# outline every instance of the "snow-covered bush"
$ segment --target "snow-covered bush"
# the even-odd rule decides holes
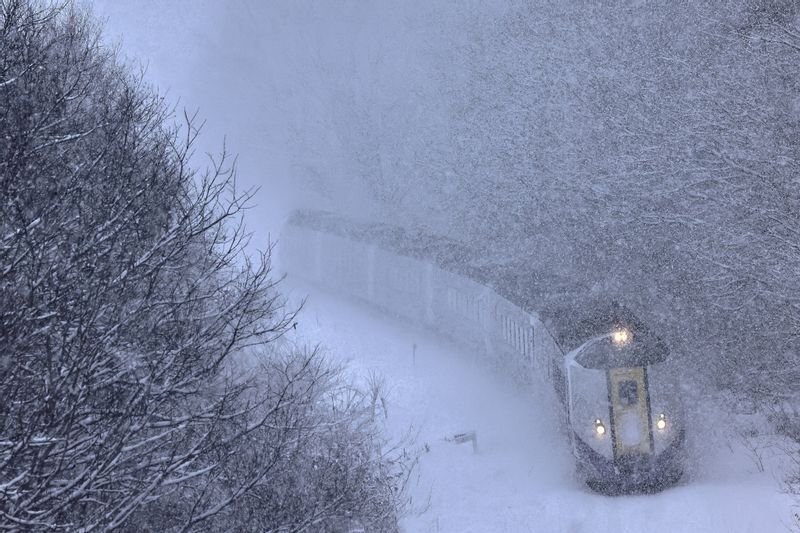
[[[381,451],[378,435],[358,407],[327,403],[323,393],[339,380],[311,355],[271,356],[273,341],[284,333],[293,316],[271,279],[269,250],[254,259],[245,254],[247,239],[240,217],[253,194],[237,191],[234,170],[224,154],[205,174],[196,174],[188,164],[197,130],[191,116],[178,128],[164,102],[99,44],[99,31],[89,15],[69,4],[59,6],[30,0],[0,1],[0,524],[0,529],[108,530],[112,529],[223,530],[269,527],[289,531],[306,521],[305,530],[323,530],[335,520],[356,520],[392,531],[398,509],[396,466]],[[242,377],[230,360],[251,350],[264,354],[265,366]]]
[[[361,527],[366,531],[396,532],[398,515],[406,508],[405,482],[415,460],[402,448],[389,443],[381,434],[382,417],[375,419],[374,390],[351,386],[338,369],[328,364],[317,350],[295,350],[278,357],[265,358],[262,362],[260,389],[267,391],[270,422],[253,433],[243,451],[229,462],[226,474],[234,478],[245,477],[251,469],[265,463],[273,465],[272,473],[255,485],[233,505],[227,517],[217,521],[218,530],[301,531],[342,532]]]

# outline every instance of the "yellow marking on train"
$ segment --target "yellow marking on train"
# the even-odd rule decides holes
[[[618,368],[609,370],[609,377],[611,388],[612,411],[614,424],[614,433],[616,457],[636,454],[651,453],[651,444],[650,425],[648,421],[647,391],[645,385],[644,367],[632,367],[630,368]]]

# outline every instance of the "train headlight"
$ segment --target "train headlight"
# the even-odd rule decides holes
[[[666,429],[667,423],[666,418],[664,413],[660,413],[662,414],[659,414],[656,422],[656,427],[657,429],[662,431]]]
[[[602,436],[605,434],[606,430],[604,425],[600,419],[596,419],[595,422],[595,429],[596,433],[598,436]]]
[[[622,346],[627,344],[630,340],[632,336],[631,332],[625,328],[619,328],[612,331],[611,337],[612,343],[618,346]]]

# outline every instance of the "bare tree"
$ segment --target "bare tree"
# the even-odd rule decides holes
[[[269,352],[268,346],[290,326],[297,311],[287,308],[270,275],[270,249],[253,258],[246,253],[248,237],[241,220],[253,192],[236,190],[235,167],[224,153],[202,176],[194,173],[189,163],[198,129],[195,117],[185,116],[181,127],[168,127],[173,115],[164,103],[99,44],[99,32],[87,14],[69,5],[57,6],[25,0],[0,1],[0,282],[0,515],[0,529],[102,530],[149,527],[169,530],[226,529],[226,520],[250,529],[254,514],[230,515],[269,484],[275,491],[296,464],[289,461],[317,438],[325,417],[310,418],[328,372],[312,355],[275,360],[257,373],[236,374],[232,356]],[[374,434],[351,438],[364,428],[347,425],[358,418],[351,409],[331,436],[355,443],[372,470],[389,464],[371,446]],[[292,530],[320,530],[311,525],[366,506],[357,507],[330,501],[327,510],[309,514],[317,520]],[[396,521],[395,506],[380,511]],[[376,479],[372,474],[353,479],[358,483]],[[285,515],[271,524],[285,528]],[[322,485],[306,486],[313,495]]]

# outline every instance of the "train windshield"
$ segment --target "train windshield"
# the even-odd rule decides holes
[[[626,380],[620,382],[618,386],[619,403],[624,407],[635,405],[638,401],[639,396],[638,389],[638,383],[633,380]]]
[[[630,342],[622,346],[616,345],[609,336],[602,337],[589,342],[584,345],[576,357],[576,362],[585,368],[596,369],[602,369],[645,366],[660,363],[666,360],[668,355],[668,350],[663,342],[658,338],[646,335],[634,335]]]

